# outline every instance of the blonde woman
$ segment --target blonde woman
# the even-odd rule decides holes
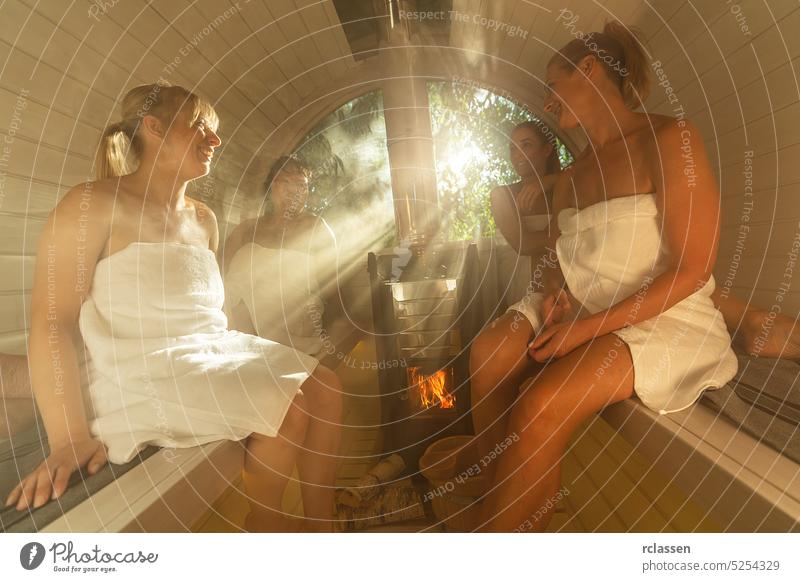
[[[513,404],[505,432],[517,440],[494,461],[493,485],[476,514],[475,528],[491,531],[540,531],[546,528],[551,514],[542,511],[560,490],[560,461],[575,427],[602,408],[636,394],[647,407],[664,414],[691,406],[704,390],[720,387],[733,378],[738,366],[723,319],[710,298],[714,290],[713,271],[719,236],[719,194],[699,131],[690,121],[634,111],[648,94],[647,61],[636,37],[619,22],[611,22],[602,31],[566,44],[551,60],[547,68],[545,108],[562,129],[582,127],[590,143],[554,187],[550,245],[555,259],[545,267],[546,296],[540,309],[521,309],[528,325],[519,331],[525,342],[534,333],[529,352],[532,361],[548,364],[523,387],[523,392]],[[682,153],[692,151],[691,169]]]
[[[541,328],[542,277],[546,266],[557,259],[548,249],[552,190],[561,173],[551,130],[541,122],[529,121],[516,126],[511,133],[509,147],[510,159],[521,180],[517,183],[498,187],[491,191],[492,211],[500,233],[517,253],[516,262],[529,260],[531,278],[525,285],[525,289],[513,289],[516,281],[508,281],[508,289],[521,299],[509,306],[507,312],[487,325],[470,346],[470,384],[472,408],[471,413],[476,438],[474,444],[481,458],[489,454],[506,435],[508,419],[521,385],[541,370],[543,364],[529,356],[528,347],[535,329]],[[773,315],[731,294],[725,295],[717,288],[711,296],[737,346],[749,355],[800,361],[800,321],[785,315]]]
[[[331,530],[341,405],[340,386],[335,375],[309,356],[262,338],[228,330],[223,308],[223,287],[215,255],[218,243],[217,221],[211,209],[186,195],[187,183],[207,174],[219,141],[217,116],[210,104],[184,88],[154,84],[134,88],[122,100],[122,119],[104,131],[97,161],[99,180],[73,187],[52,211],[40,239],[34,281],[29,348],[32,388],[46,429],[50,451],[45,461],[18,484],[6,501],[20,510],[40,506],[64,493],[71,474],[84,467],[93,475],[107,462],[125,463],[146,445],[182,448],[224,439],[247,441],[244,481],[252,508],[245,525],[254,531]],[[281,513],[281,496],[295,463],[299,469],[306,521],[299,524]],[[81,335],[89,354],[89,387],[82,395],[78,361]],[[138,165],[130,172],[125,162],[128,146]]]

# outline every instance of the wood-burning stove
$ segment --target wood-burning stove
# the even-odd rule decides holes
[[[389,251],[369,254],[368,262],[371,284],[373,315],[380,390],[384,454],[397,453],[404,457],[408,472],[417,472],[419,459],[430,442],[446,436],[471,433],[469,373],[469,346],[481,326],[481,308],[478,290],[478,258],[476,245],[464,243],[445,243],[434,245],[413,245],[407,264],[400,266],[404,259],[401,254]],[[400,362],[399,366],[379,366],[381,362]]]

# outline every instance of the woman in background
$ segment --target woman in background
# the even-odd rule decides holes
[[[510,303],[517,302],[527,293],[533,266],[542,252],[547,241],[547,231],[550,221],[551,197],[552,189],[560,171],[557,147],[554,136],[547,126],[537,121],[526,121],[517,125],[512,131],[509,146],[509,155],[511,163],[520,178],[519,182],[494,188],[490,195],[492,212],[498,229],[502,237],[517,254],[499,258],[498,270],[510,279],[507,284],[501,283],[505,296]]]
[[[507,312],[485,328],[472,344],[470,351],[470,384],[472,408],[471,412],[477,447],[482,459],[504,437],[508,417],[522,379],[531,376],[539,366],[527,357],[527,345],[532,333],[528,320],[522,315],[526,312],[537,312],[542,299],[541,281],[532,281],[533,273],[541,272],[542,261],[546,259],[545,248],[550,236],[549,230],[552,204],[552,190],[561,170],[553,133],[544,123],[526,120],[511,131],[509,147],[509,158],[521,181],[514,184],[496,187],[491,193],[491,205],[496,224],[503,237],[518,254],[515,261],[528,263],[529,267],[522,270],[530,275],[521,289],[512,290],[511,294],[517,301],[508,308]],[[507,287],[513,287],[515,282],[510,280]]]
[[[273,164],[266,179],[265,188],[271,210],[256,218],[244,221],[230,235],[224,247],[223,268],[225,274],[226,304],[233,327],[292,347],[307,354],[316,355],[322,350],[325,331],[321,322],[325,309],[324,295],[333,300],[335,292],[336,241],[332,231],[325,221],[306,210],[310,171],[295,157],[283,156]]]
[[[122,101],[122,119],[105,130],[98,155],[98,180],[73,187],[51,212],[40,239],[33,289],[29,355],[32,386],[51,449],[46,459],[9,494],[6,504],[21,510],[58,498],[67,488],[70,475],[84,466],[93,475],[107,462],[126,463],[147,445],[182,448],[225,439],[246,441],[244,480],[251,506],[246,528],[260,531],[331,530],[341,403],[339,379],[310,356],[258,337],[228,330],[223,306],[223,287],[215,255],[218,239],[216,217],[206,205],[185,195],[188,182],[208,174],[215,149],[220,145],[216,113],[208,103],[181,87],[154,84],[133,88]],[[295,462],[299,468],[306,520],[299,524],[281,514],[281,499]],[[79,331],[88,350],[90,386],[83,394],[79,378]],[[133,172],[127,169],[128,148],[139,163]],[[87,291],[77,277],[84,273],[91,286]]]

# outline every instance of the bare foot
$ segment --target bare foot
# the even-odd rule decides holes
[[[773,318],[765,311],[753,310],[748,312],[742,323],[736,342],[750,355],[773,358],[780,358],[800,361],[800,325],[798,321],[784,315],[779,315]]]

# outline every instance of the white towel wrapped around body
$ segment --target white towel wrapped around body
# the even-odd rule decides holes
[[[240,440],[252,433],[276,436],[294,396],[319,363],[314,358],[278,343],[227,329],[227,319],[223,311],[224,288],[213,251],[181,243],[156,243],[136,242],[97,263],[89,296],[81,307],[79,327],[89,353],[89,386],[85,395],[90,404],[90,432],[107,446],[109,461],[124,464],[146,445],[169,447],[190,447],[218,440]]]
[[[558,218],[560,234],[556,247],[559,262],[570,292],[581,305],[591,313],[597,313],[638,293],[667,269],[669,257],[661,236],[660,217],[653,193],[609,199],[580,210],[572,208],[562,210]],[[614,332],[629,346],[634,366],[634,388],[637,395],[648,408],[663,414],[683,409],[695,402],[705,389],[719,388],[732,379],[737,370],[738,362],[730,346],[730,338],[722,317],[710,298],[716,285],[712,276],[702,288],[657,316]]]
[[[322,316],[324,309],[315,272],[315,264],[310,254],[292,249],[276,249],[264,247],[256,243],[249,243],[242,246],[231,260],[230,266],[226,269],[225,284],[226,305],[230,310],[240,302],[244,302],[256,332],[260,336],[281,343],[308,354],[318,354],[323,346]]]
[[[513,311],[522,313],[532,324],[534,331],[538,331],[543,323],[540,314],[541,305],[545,295],[534,289],[538,288],[533,283],[534,273],[531,267],[531,258],[516,255],[518,265],[524,276],[520,277],[515,272],[514,277],[509,283],[509,291],[513,297],[520,297],[517,301],[508,308],[507,312]],[[522,225],[527,231],[540,232],[547,230],[551,219],[550,214],[536,214],[522,217]],[[534,257],[533,260],[541,263],[542,257]],[[541,281],[537,282],[541,286]]]

